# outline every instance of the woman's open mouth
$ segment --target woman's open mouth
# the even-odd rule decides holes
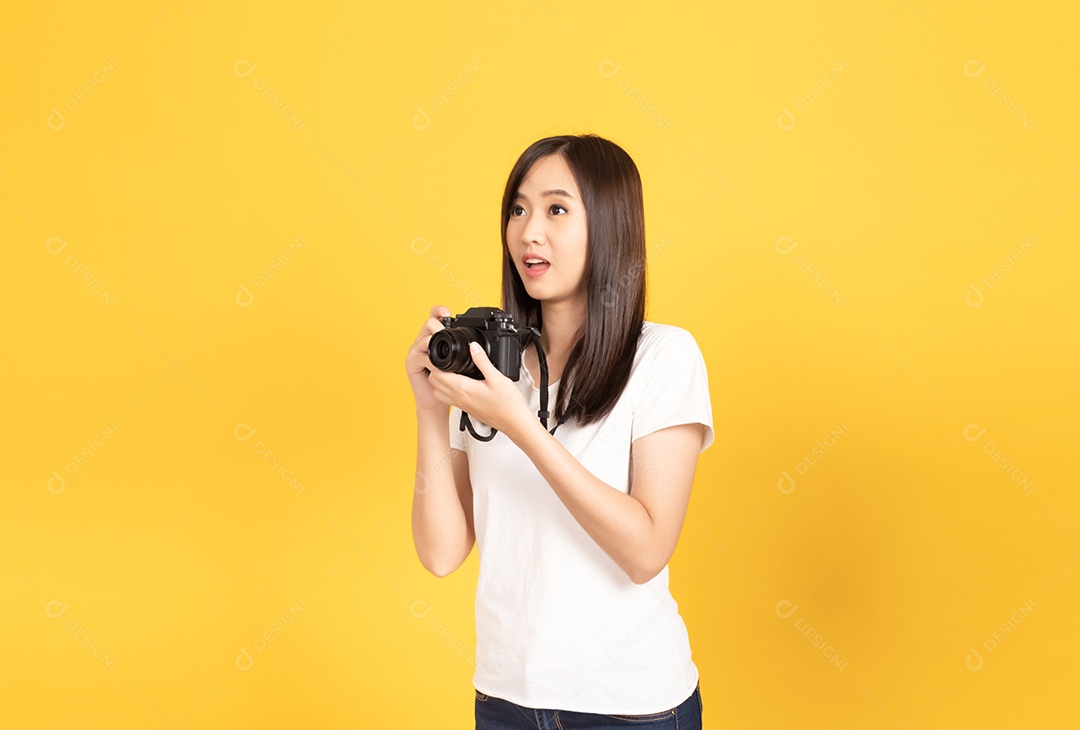
[[[540,276],[550,268],[550,263],[547,261],[538,257],[526,257],[524,261],[526,268],[525,274],[530,277],[534,278]]]

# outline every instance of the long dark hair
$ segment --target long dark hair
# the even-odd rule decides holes
[[[552,414],[556,423],[574,418],[580,427],[598,421],[611,411],[628,381],[645,315],[646,293],[646,255],[643,195],[639,171],[630,156],[616,144],[593,134],[554,136],[536,141],[522,153],[509,175],[503,197],[501,223],[503,252],[502,305],[520,327],[534,326],[543,330],[541,302],[528,295],[507,246],[506,231],[514,198],[525,176],[537,161],[549,155],[559,154],[569,166],[581,193],[587,218],[587,245],[584,281],[587,292],[586,315],[580,334],[567,359]]]

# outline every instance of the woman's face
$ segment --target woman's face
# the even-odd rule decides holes
[[[548,303],[579,300],[583,307],[587,299],[583,278],[587,248],[587,219],[580,192],[569,167],[561,155],[551,154],[538,160],[524,177],[512,203],[506,231],[507,248],[530,297]],[[546,263],[527,264],[527,261],[541,260]]]

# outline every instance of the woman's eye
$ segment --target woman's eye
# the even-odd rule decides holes
[[[555,204],[550,207],[550,212],[554,215],[558,215],[566,213],[566,209],[562,206],[557,204]]]
[[[522,215],[525,213],[524,209],[519,205],[513,205],[510,211],[510,217],[516,217]]]

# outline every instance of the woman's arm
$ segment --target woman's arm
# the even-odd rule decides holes
[[[412,507],[412,530],[414,545],[422,565],[436,576],[443,577],[457,569],[467,558],[475,541],[471,484],[469,478],[466,453],[450,447],[448,430],[449,408],[421,409],[417,408],[418,431],[417,458]]]
[[[594,476],[534,417],[516,422],[505,434],[526,454],[580,525],[637,585],[648,582],[666,566],[674,551],[683,525],[704,432],[703,424],[689,423],[660,429],[631,443],[633,470],[630,494],[623,493]]]
[[[426,352],[432,334],[444,328],[440,317],[451,315],[448,308],[438,305],[431,308],[430,315],[409,349],[405,364],[407,373],[416,402],[417,428],[417,454],[412,511],[412,529],[414,545],[422,565],[435,575],[441,577],[455,570],[467,557],[474,543],[472,496],[466,454],[449,446],[449,406],[439,401],[429,374],[434,369]]]

